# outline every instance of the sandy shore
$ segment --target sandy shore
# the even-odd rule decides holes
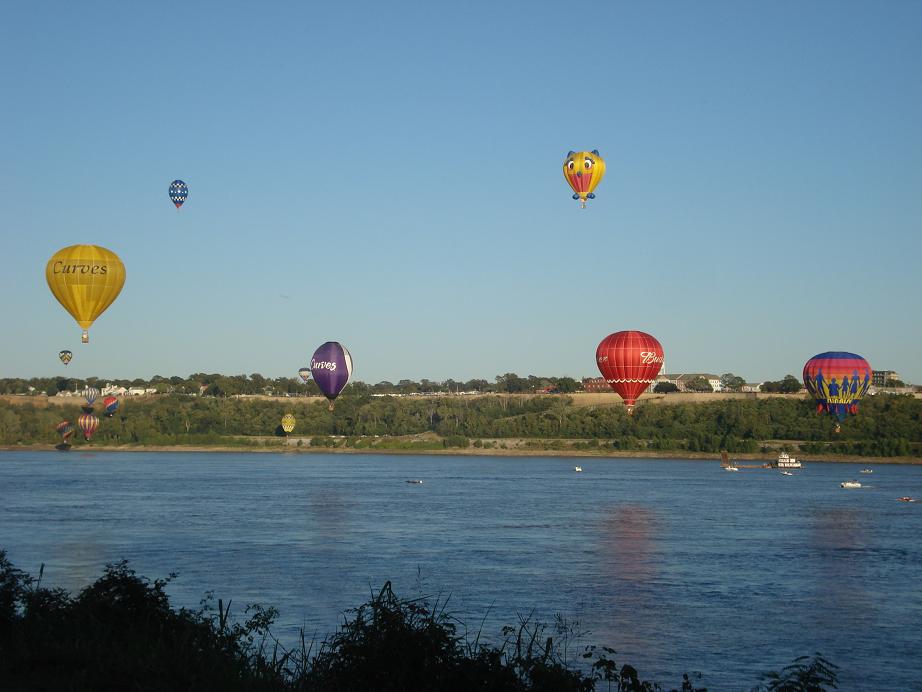
[[[77,453],[86,452],[133,452],[253,453],[300,454],[367,454],[453,456],[530,457],[564,457],[606,459],[690,460],[716,463],[720,461],[720,454],[686,452],[678,451],[674,452],[565,450],[540,450],[532,448],[492,449],[475,448],[423,449],[395,449],[298,447],[291,445],[255,445],[251,447],[188,445],[163,446],[153,445],[94,445],[90,443],[74,445],[70,451]],[[840,455],[827,455],[822,458],[797,457],[805,464],[829,462],[852,463],[860,465],[905,464],[915,465],[922,464],[922,457],[852,457]],[[733,462],[750,462],[755,468],[776,459],[776,454],[731,454]],[[0,446],[0,452],[44,451],[58,452],[53,446],[47,445]]]

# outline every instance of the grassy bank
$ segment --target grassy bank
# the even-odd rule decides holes
[[[772,458],[780,449],[811,459],[841,459],[846,458],[919,460],[922,456],[922,401],[912,396],[879,395],[862,402],[860,415],[848,418],[837,434],[834,417],[816,414],[813,404],[803,397],[723,398],[702,403],[645,404],[630,417],[621,405],[587,405],[582,397],[550,396],[408,397],[353,397],[340,400],[332,414],[323,402],[304,399],[239,399],[172,395],[124,400],[114,417],[99,416],[100,424],[90,443],[84,442],[77,430],[71,440],[74,447],[158,448],[190,447],[253,450],[271,449],[488,454],[651,455],[692,458],[727,450],[736,458]],[[55,427],[62,419],[75,422],[82,413],[79,400],[52,406],[41,399],[32,404],[24,396],[16,403],[0,400],[0,446],[56,445]],[[296,431],[286,438],[278,422],[286,412],[296,416]]]

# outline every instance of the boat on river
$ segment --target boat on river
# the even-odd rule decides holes
[[[574,469],[572,469],[576,472],[582,472],[583,470],[581,466],[574,466]]]
[[[781,471],[781,475],[788,476],[794,476],[794,475],[791,471],[783,470]]]
[[[778,468],[802,468],[802,464],[796,458],[792,457],[786,452],[780,452],[776,461],[775,466]]]
[[[918,500],[918,499],[907,496],[905,496],[897,498],[897,501],[906,502],[910,502],[910,503],[919,501]]]
[[[721,455],[721,466],[724,470],[729,471],[739,471],[738,467],[731,463],[727,450],[722,450]]]
[[[861,488],[862,484],[855,480],[850,480],[840,483],[840,488],[850,489],[854,489]]]
[[[869,474],[873,473],[873,469],[867,468],[860,470],[860,473],[865,474]]]
[[[422,484],[424,480],[416,479],[409,479],[404,482],[411,484]]]

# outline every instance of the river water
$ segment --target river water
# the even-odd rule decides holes
[[[152,579],[178,572],[169,589],[173,605],[195,607],[208,589],[232,604],[238,616],[247,602],[276,606],[281,612],[275,631],[284,642],[294,642],[299,627],[320,640],[339,626],[344,610],[361,604],[388,579],[399,596],[449,596],[448,611],[495,641],[503,624],[515,624],[520,614],[551,623],[558,612],[586,632],[579,642],[613,646],[618,663],[632,663],[645,678],[675,686],[684,671],[701,671],[710,690],[748,690],[765,670],[778,670],[798,656],[818,652],[840,666],[840,690],[922,689],[922,503],[897,502],[898,496],[922,497],[922,466],[878,465],[866,476],[856,464],[810,463],[793,477],[760,468],[728,474],[714,461],[316,454],[0,452],[0,546],[16,566],[35,575],[45,563],[45,584],[77,590],[98,577],[105,563],[126,558],[137,572]],[[838,484],[854,477],[865,483],[861,490],[843,490]]]

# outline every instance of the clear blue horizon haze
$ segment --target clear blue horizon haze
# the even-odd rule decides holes
[[[128,378],[213,373],[294,376],[321,343],[333,339],[350,348],[357,381],[493,378],[499,374],[596,376],[595,347],[609,332],[636,328],[655,335],[664,347],[668,372],[734,372],[751,382],[797,375],[811,355],[828,350],[850,350],[914,383],[922,383],[922,239],[922,3],[910,2],[497,3],[446,3],[16,3],[6,7],[0,37],[3,99],[0,177],[5,194],[0,220],[4,337],[0,345],[0,377],[52,376]],[[44,279],[45,264],[56,250],[75,243],[99,244],[120,254],[128,272],[124,290],[80,345],[80,328],[53,298]],[[587,210],[574,201],[560,169],[568,150],[599,149],[608,170]],[[189,200],[176,212],[166,192],[177,177],[189,184]],[[56,356],[65,347],[75,354],[66,371]]]

